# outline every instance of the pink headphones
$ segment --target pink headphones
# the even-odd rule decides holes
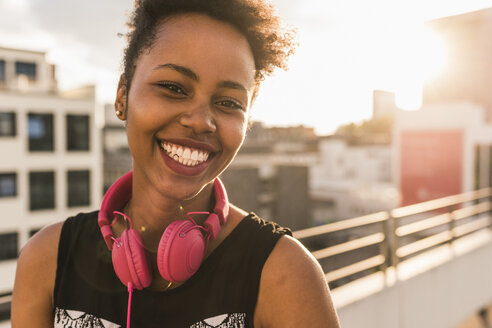
[[[205,212],[193,212],[187,213],[188,219],[175,221],[168,226],[161,237],[157,253],[157,266],[162,277],[171,282],[180,282],[188,279],[197,271],[202,261],[210,239],[215,239],[228,217],[229,205],[225,189],[221,181],[217,177],[214,182],[214,191],[216,202],[213,213]],[[140,290],[150,285],[152,278],[149,262],[140,236],[137,231],[133,229],[130,218],[118,211],[132,198],[132,170],[117,180],[108,190],[104,196],[98,218],[98,223],[107,246],[112,252],[113,267],[118,277],[125,286],[131,284]],[[122,215],[130,221],[130,228],[125,230],[119,238],[115,238],[110,226],[115,223],[117,219],[116,213]],[[203,226],[199,225],[191,218],[191,214],[209,214]]]

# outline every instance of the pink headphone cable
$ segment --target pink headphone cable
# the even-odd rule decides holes
[[[191,215],[196,214],[211,214],[208,212],[190,212],[186,214],[189,220],[193,222],[195,226],[188,229],[183,233],[187,233],[189,230],[197,228],[205,231],[207,235],[205,241],[206,243],[204,251],[208,248],[208,244],[211,237],[210,231],[202,226],[196,224]],[[132,298],[134,287],[132,282],[129,282],[127,286],[128,291],[129,295],[128,297],[127,318],[127,328],[130,328],[131,314],[131,308]],[[134,227],[133,226],[133,222],[128,216],[121,212],[117,211],[113,211],[113,215],[115,215],[113,221],[110,226],[112,226],[116,223],[117,219],[116,213],[122,216],[130,223],[130,228]],[[114,242],[118,242],[114,237],[110,237]]]
[[[133,285],[130,281],[128,284],[129,299],[128,297],[128,301],[127,316],[127,328],[130,328],[131,309],[132,296],[133,292]]]

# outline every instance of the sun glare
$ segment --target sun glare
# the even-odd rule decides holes
[[[444,41],[442,37],[438,33],[433,30],[429,28],[424,28],[422,38],[423,36],[423,55],[421,59],[422,61],[421,63],[423,71],[423,82],[429,82],[440,74],[447,65],[448,61],[448,50]]]
[[[15,11],[26,11],[28,7],[28,1],[24,0],[2,0],[4,1],[0,1],[0,5],[2,5],[4,10]]]
[[[445,43],[440,35],[429,28],[422,27],[414,29],[403,36],[401,45],[404,50],[400,54],[402,60],[399,60],[400,70],[400,74],[398,78],[396,90],[396,102],[397,106],[405,110],[416,110],[420,108],[422,104],[422,92],[423,84],[430,82],[441,73],[446,66],[448,61],[447,56],[448,54]]]

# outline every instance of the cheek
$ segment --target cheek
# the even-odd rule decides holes
[[[143,115],[140,113],[129,109],[129,112],[127,120],[127,133],[129,141],[142,139],[143,137],[147,135],[147,131],[151,130],[152,122],[147,115]]]
[[[134,133],[146,135],[153,132],[158,128],[160,123],[170,115],[165,115],[168,111],[163,111],[163,105],[153,97],[145,90],[141,88],[132,94],[130,94],[127,110],[127,130],[135,130]]]
[[[152,137],[157,128],[157,124],[158,120],[155,119],[155,115],[152,114],[150,110],[146,111],[142,110],[143,106],[138,109],[130,106],[128,108],[127,124],[126,128],[129,147],[131,152],[134,157],[138,157],[138,154],[142,154],[152,150],[154,145]]]
[[[244,140],[246,135],[248,121],[246,116],[245,119],[243,119],[238,122],[230,122],[226,125],[229,127],[224,134],[223,139],[227,142],[228,146],[235,154],[242,144]]]

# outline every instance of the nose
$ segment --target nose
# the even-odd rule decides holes
[[[181,125],[190,129],[196,134],[212,133],[216,131],[216,124],[215,119],[213,114],[213,110],[210,105],[206,103],[201,104],[197,105],[184,112],[178,117],[178,121]]]

